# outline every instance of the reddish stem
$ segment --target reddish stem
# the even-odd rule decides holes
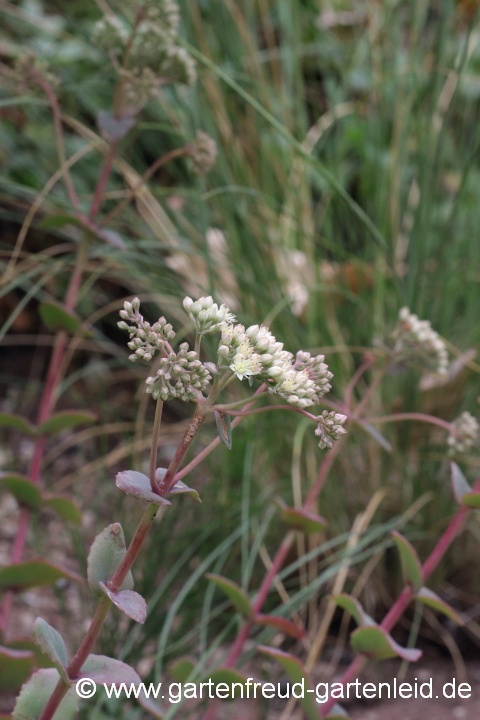
[[[108,180],[111,172],[116,151],[116,144],[112,143],[105,158],[102,170],[97,182],[93,198],[89,215],[89,219],[92,220],[96,217],[101,207]]]
[[[322,463],[315,484],[309,493],[303,507],[305,509],[310,509],[322,489],[329,471],[346,439],[344,435],[327,454]],[[261,590],[255,604],[256,613],[260,611],[267,596],[276,574],[282,566],[288,550],[284,548],[289,537],[289,533],[277,551],[273,561],[272,567],[268,572],[262,583]],[[380,370],[353,413],[351,417],[352,421],[358,419],[378,387],[389,367],[388,363]],[[247,621],[238,633],[235,643],[227,660],[227,665],[231,668],[240,655],[250,630],[250,625]],[[214,704],[210,703],[203,720],[211,720],[214,710]],[[349,413],[349,408],[345,407],[345,413]]]
[[[221,410],[224,414],[233,416],[242,417],[258,414],[273,410],[282,410],[293,411],[303,415],[315,422],[317,421],[316,416],[300,408],[289,405],[267,405],[267,406],[250,410],[237,411],[233,410],[222,410],[221,406],[213,406],[213,409]]]
[[[452,543],[463,527],[468,511],[468,507],[462,507],[457,512],[422,567],[424,583],[428,579],[437,567]],[[411,585],[409,583],[402,592],[383,620],[380,626],[388,632],[394,627],[411,601],[414,593]],[[345,687],[347,683],[355,680],[368,662],[368,658],[359,654],[353,661],[339,682]],[[330,698],[327,702],[322,704],[321,713],[325,717],[335,704],[335,698]],[[480,489],[480,482],[477,482],[475,489]]]
[[[43,393],[40,403],[37,419],[37,425],[48,419],[55,405],[55,394],[60,370],[65,354],[67,339],[66,333],[62,331],[57,334],[48,370]],[[65,308],[70,312],[75,306],[83,273],[85,260],[88,254],[88,240],[85,238],[79,248],[75,268],[70,280],[65,299]],[[24,551],[29,522],[29,513],[28,509],[22,509],[20,516],[10,562],[17,563],[21,561]],[[40,477],[41,465],[44,453],[45,440],[42,436],[35,441],[34,451],[29,473],[29,480],[36,485]],[[6,637],[10,615],[13,603],[14,591],[9,589],[5,595],[0,627]]]
[[[60,163],[64,168],[64,177],[65,183],[70,200],[73,207],[78,210],[80,205],[72,180],[67,167],[65,167],[65,159],[64,140],[60,108],[59,107],[57,97],[51,85],[38,71],[34,71],[33,75],[47,96],[51,106],[54,121],[57,152],[59,157]]]
[[[410,420],[415,421],[429,423],[437,426],[450,432],[452,429],[452,424],[440,418],[427,414],[411,412],[406,412],[404,413],[398,413],[386,416],[370,417],[365,418],[365,422],[372,424],[381,424],[385,423]]]
[[[375,364],[375,359],[373,356],[369,356],[360,366],[357,370],[352,377],[345,390],[344,397],[344,405],[349,408],[351,405],[351,400],[354,389],[363,375]]]

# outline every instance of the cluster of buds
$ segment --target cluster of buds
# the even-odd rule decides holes
[[[414,314],[410,313],[409,309],[405,307],[400,310],[397,325],[394,332],[394,338],[395,342],[394,353],[400,361],[418,361],[426,365],[427,369],[444,376],[448,370],[448,354],[445,344],[436,331],[432,329],[429,321],[421,320]]]
[[[168,31],[172,33],[178,32],[178,28],[180,21],[180,16],[178,6],[174,0],[143,0],[142,6],[145,17],[156,22],[164,27]]]
[[[206,133],[202,131],[197,131],[195,138],[190,147],[189,155],[192,161],[194,171],[199,175],[207,174],[215,164],[217,155],[217,148],[215,140]]]
[[[118,55],[122,54],[127,44],[129,36],[129,32],[123,22],[116,15],[110,14],[100,19],[94,26],[92,37],[92,42],[107,54],[111,54]]]
[[[335,440],[338,440],[347,433],[343,426],[347,420],[347,416],[333,411],[328,412],[326,409],[321,415],[317,416],[317,427],[314,434],[320,438],[319,443],[320,449],[331,449]]]
[[[196,351],[190,351],[188,343],[181,343],[178,353],[172,352],[166,357],[160,360],[160,366],[155,376],[147,378],[147,393],[151,393],[154,399],[165,401],[175,399],[186,401],[196,401],[199,394],[206,390],[211,380],[209,370],[199,361]]]
[[[308,351],[297,351],[295,366],[297,370],[304,370],[314,382],[316,392],[319,398],[331,390],[331,386],[330,381],[333,377],[333,373],[328,370],[328,366],[325,362],[325,355],[312,356]]]
[[[164,317],[159,318],[159,320],[151,326],[149,322],[145,321],[139,311],[140,305],[140,299],[134,298],[131,303],[125,301],[123,310],[119,311],[122,319],[118,324],[119,328],[128,332],[130,336],[130,340],[128,346],[134,353],[128,357],[134,362],[140,359],[148,361],[152,359],[156,351],[161,351],[165,352],[170,349],[168,344],[175,336],[172,325],[168,323]]]
[[[110,55],[123,83],[126,95],[133,106],[142,104],[157,93],[160,86],[166,83],[178,83],[188,85],[194,85],[196,81],[196,68],[195,61],[179,43],[178,34],[180,15],[177,3],[173,0],[143,0],[139,9],[139,20],[130,33],[120,19],[113,15],[107,14],[95,24],[92,41],[105,52]]]
[[[225,304],[218,306],[213,300],[211,296],[206,296],[194,301],[189,297],[186,297],[183,302],[183,307],[194,324],[197,334],[202,335],[213,334],[221,331],[223,325],[232,323],[236,318]]]
[[[449,454],[453,456],[464,452],[478,442],[480,426],[476,418],[467,411],[464,411],[452,424],[452,431],[447,441],[449,448]]]

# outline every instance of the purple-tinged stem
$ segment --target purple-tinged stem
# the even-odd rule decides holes
[[[269,405],[264,407],[250,410],[239,411],[231,410],[223,410],[221,406],[213,406],[212,410],[219,410],[225,414],[233,416],[244,417],[262,413],[273,410],[284,410],[293,411],[301,414],[313,421],[316,422],[317,420],[316,416],[300,408],[289,405]]]
[[[461,530],[465,521],[468,511],[468,507],[463,507],[458,510],[428,558],[422,566],[424,582],[430,577]],[[409,583],[404,589],[381,623],[380,627],[388,632],[394,627],[411,601],[414,595],[412,587]],[[345,687],[347,683],[355,680],[368,662],[368,658],[359,654],[353,661],[339,682]],[[321,708],[322,716],[326,716],[335,703],[335,698],[330,698]],[[480,489],[480,480],[476,485],[475,490]]]
[[[374,356],[368,356],[365,360],[359,367],[352,377],[346,387],[344,395],[344,403],[345,407],[350,407],[353,391],[361,378],[375,363],[375,359]]]
[[[427,414],[411,412],[407,412],[403,413],[398,413],[390,415],[375,417],[369,417],[365,418],[365,422],[372,424],[381,424],[400,421],[415,421],[429,423],[451,432],[452,428],[452,424],[440,418]]]

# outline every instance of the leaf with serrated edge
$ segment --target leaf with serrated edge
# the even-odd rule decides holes
[[[62,636],[50,625],[43,618],[37,618],[34,624],[33,637],[36,644],[42,652],[48,656],[66,684],[70,685],[71,683],[66,669],[68,664],[68,653]]]
[[[410,662],[416,662],[422,656],[422,651],[414,648],[404,648],[394,641],[387,631],[377,625],[357,628],[351,635],[351,641],[352,647],[357,653],[364,654],[375,660],[382,660],[399,657]]]
[[[0,476],[0,484],[7,488],[9,492],[13,495],[19,504],[32,510],[36,510],[41,506],[42,498],[39,488],[26,477],[16,474],[4,474]]]
[[[0,412],[0,427],[10,427],[14,429],[24,433],[28,435],[35,435],[35,428],[26,418],[12,413]]]
[[[76,573],[55,563],[45,561],[39,559],[20,563],[16,563],[0,568],[0,588],[6,589],[10,588],[19,591],[24,591],[34,587],[50,585],[54,584],[57,580],[65,578],[73,580],[84,585],[85,580]]]
[[[195,661],[188,657],[181,657],[183,658],[178,658],[171,663],[168,668],[168,671],[171,678],[177,682],[185,683],[193,671],[195,667]]]
[[[229,597],[237,611],[241,613],[248,618],[252,618],[253,614],[253,607],[245,591],[232,581],[216,574],[206,574],[206,578],[214,583]]]
[[[11,692],[20,687],[31,673],[35,659],[35,655],[32,651],[16,649],[9,647],[0,646],[0,692]]]
[[[304,635],[304,628],[297,625],[293,622],[285,618],[277,616],[264,615],[257,612],[254,619],[254,622],[259,625],[272,627],[296,639],[301,639]]]
[[[74,681],[77,681],[82,678],[88,678],[98,684],[105,684],[119,685],[124,682],[127,686],[133,685],[136,686],[140,685],[141,681],[135,670],[128,665],[116,659],[105,656],[92,654],[88,657]]]
[[[294,508],[290,507],[281,499],[277,497],[276,501],[282,513],[282,519],[289,525],[306,533],[311,533],[320,531],[327,525],[327,521],[322,517],[302,508]]]
[[[119,523],[113,523],[103,530],[95,539],[90,549],[87,567],[88,582],[93,594],[98,597],[102,595],[102,591],[98,584],[102,581],[106,586],[109,580],[114,574],[120,565],[124,558],[126,553],[126,548],[123,530]],[[133,578],[130,570],[119,590],[133,590]]]
[[[334,595],[329,598],[336,604],[336,605],[349,613],[356,622],[358,626],[362,626],[366,624],[366,615],[362,606],[358,600],[352,596],[345,593]]]
[[[191,488],[184,483],[180,480],[175,484],[169,492],[169,494],[187,494],[191,495],[193,499],[200,503],[201,503],[200,497],[197,491]]]
[[[305,692],[302,695],[301,703],[305,714],[308,720],[319,720],[319,714],[313,697],[313,693],[307,691],[312,688],[311,683],[305,668],[299,659],[292,655],[283,651],[264,646],[258,646],[257,650],[279,662],[282,666],[287,674],[292,684],[299,683],[303,683]]]
[[[37,670],[23,686],[16,702],[12,716],[12,720],[38,720],[41,715],[57,684],[60,676],[55,668]],[[72,720],[78,711],[78,698],[74,689],[71,688],[62,700],[52,720]]]
[[[153,492],[152,493],[150,479],[142,473],[131,470],[119,472],[116,477],[116,487],[127,494],[132,496],[141,501],[153,503],[157,505],[171,505],[170,501]]]
[[[451,465],[451,469],[452,483],[454,496],[456,500],[459,504],[463,504],[463,499],[465,495],[471,493],[472,489],[466,479],[459,467],[456,463],[452,462]]]
[[[403,574],[405,579],[411,583],[414,593],[422,586],[423,578],[423,572],[421,564],[415,549],[408,540],[396,531],[392,531],[392,535],[395,541],[400,557]]]
[[[37,428],[38,434],[52,436],[56,435],[67,429],[71,429],[79,425],[90,424],[96,421],[97,415],[94,413],[86,411],[62,411],[52,415],[49,419],[40,424]]]
[[[61,495],[56,495],[48,493],[43,494],[43,506],[51,510],[64,520],[79,526],[82,526],[82,513],[76,504],[68,498]]]
[[[463,620],[455,610],[432,591],[425,587],[423,587],[415,594],[415,599],[421,602],[431,608],[443,614],[457,624],[461,625],[465,624]]]
[[[99,586],[102,592],[107,595],[114,605],[127,616],[137,622],[142,624],[145,622],[147,614],[147,604],[143,597],[134,591],[130,590],[125,590],[114,593],[108,589],[108,588],[103,582],[99,582]]]

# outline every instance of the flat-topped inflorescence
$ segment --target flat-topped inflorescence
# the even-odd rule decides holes
[[[406,307],[400,309],[397,325],[393,334],[395,343],[393,352],[399,362],[413,362],[425,365],[427,369],[442,375],[446,375],[448,368],[448,354],[445,344],[437,332],[433,330],[429,321],[421,320]]]
[[[452,424],[452,431],[447,440],[449,448],[449,454],[452,456],[463,453],[478,443],[480,427],[476,418],[466,410]]]

